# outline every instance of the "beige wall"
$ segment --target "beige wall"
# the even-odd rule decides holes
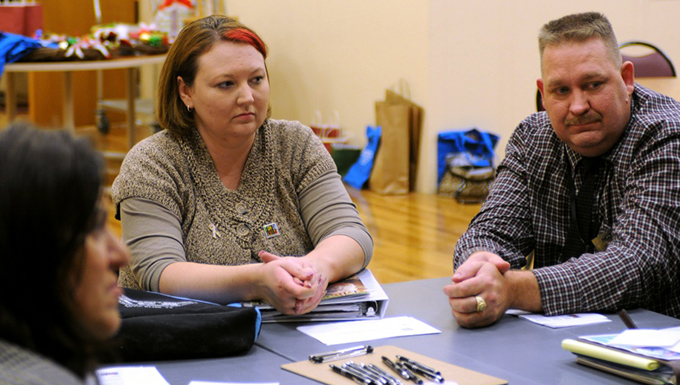
[[[505,144],[516,124],[535,109],[536,78],[540,76],[536,38],[538,30],[545,22],[569,13],[600,10],[610,18],[620,41],[641,40],[652,42],[663,49],[676,64],[680,64],[680,31],[677,20],[680,15],[680,0],[573,0],[568,2],[537,0],[273,0],[226,0],[227,14],[236,16],[263,36],[272,53],[268,61],[271,78],[274,117],[299,120],[308,125],[317,109],[330,118],[334,110],[339,111],[341,127],[354,135],[352,142],[365,145],[364,133],[366,125],[374,123],[374,102],[382,98],[385,89],[404,79],[409,83],[412,100],[426,108],[418,185],[419,192],[434,193],[436,181],[436,138],[439,131],[476,127],[499,134],[503,139],[498,147],[499,157],[503,156]],[[640,80],[639,82],[680,99],[680,80],[674,79]]]

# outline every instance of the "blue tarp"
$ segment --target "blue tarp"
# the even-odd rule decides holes
[[[35,49],[43,47],[39,40],[31,38],[21,35],[4,32],[0,32],[0,76],[2,76],[5,64],[15,62]]]

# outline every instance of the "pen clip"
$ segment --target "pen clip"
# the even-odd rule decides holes
[[[342,359],[352,357],[368,354],[373,352],[373,347],[369,345],[363,345],[339,350],[311,355],[309,356],[309,360],[314,363],[323,363]]]

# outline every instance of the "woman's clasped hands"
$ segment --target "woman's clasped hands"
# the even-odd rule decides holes
[[[317,268],[304,258],[288,257],[281,257],[265,251],[260,251],[258,255],[264,263],[262,267],[264,276],[263,300],[284,314],[290,315],[295,314],[305,314],[316,308],[324,296],[328,283],[328,277],[324,276]]]

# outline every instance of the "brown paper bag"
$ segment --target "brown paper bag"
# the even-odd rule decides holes
[[[385,101],[392,104],[397,103],[411,106],[410,138],[409,163],[409,190],[414,192],[417,179],[417,169],[419,157],[419,150],[423,116],[423,108],[409,100],[410,92],[405,82],[402,82],[401,89],[401,94],[399,94],[390,90],[386,90]]]
[[[382,128],[382,133],[369,181],[370,190],[377,193],[390,195],[405,194],[409,193],[409,166],[411,107],[403,104],[394,104],[383,101],[375,103],[376,124]]]
[[[423,117],[423,108],[410,101],[410,91],[407,84],[404,80],[400,80],[398,93],[389,89],[385,92],[385,101],[376,102],[376,125],[382,127],[382,133],[379,147],[376,153],[373,168],[369,182],[369,188],[376,193],[385,194],[406,194],[410,191],[415,191],[421,130]]]

